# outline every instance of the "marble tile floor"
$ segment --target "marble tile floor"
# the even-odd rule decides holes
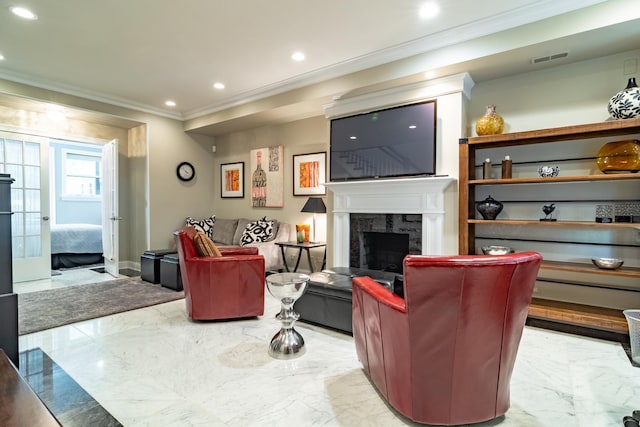
[[[124,426],[402,426],[414,424],[389,407],[366,378],[356,357],[352,337],[322,328],[298,322],[295,327],[305,338],[307,353],[300,358],[287,361],[271,359],[267,353],[268,343],[280,326],[274,315],[279,309],[279,303],[267,293],[264,317],[252,319],[214,322],[193,322],[186,317],[184,300],[177,301],[65,326],[20,337],[20,351],[40,348]],[[623,417],[640,407],[640,369],[633,367],[620,344],[540,329],[526,326],[512,379],[511,408],[505,416],[477,426],[533,427],[548,426],[621,426]]]

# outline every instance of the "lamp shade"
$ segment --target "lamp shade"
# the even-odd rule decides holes
[[[312,213],[326,213],[326,206],[323,201],[321,197],[310,197],[305,204],[301,210],[301,212]]]

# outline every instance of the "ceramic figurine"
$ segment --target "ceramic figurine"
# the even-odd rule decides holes
[[[552,218],[552,214],[555,209],[555,204],[553,203],[549,205],[544,205],[542,209],[546,217],[539,220],[543,221],[556,221],[556,219]]]

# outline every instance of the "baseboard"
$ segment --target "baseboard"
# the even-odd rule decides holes
[[[120,270],[125,269],[141,271],[141,266],[139,261],[130,261],[126,260],[128,261],[120,261],[119,264],[119,268]]]

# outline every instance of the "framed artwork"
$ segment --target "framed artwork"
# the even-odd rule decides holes
[[[323,185],[326,181],[326,152],[321,152],[317,153],[312,153],[293,156],[293,196],[326,195],[326,187]]]
[[[221,198],[244,198],[244,162],[237,162],[235,163],[231,163],[221,164]]]
[[[251,159],[250,163],[251,171],[251,207],[283,207],[284,203],[284,180],[283,169],[284,165],[283,152],[283,146],[279,145],[260,149],[251,150]]]

